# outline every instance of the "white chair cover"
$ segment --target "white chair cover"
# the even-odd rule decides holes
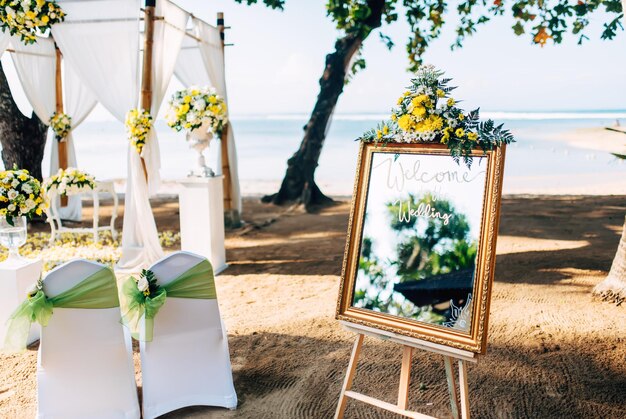
[[[174,298],[167,298],[154,320],[154,333],[152,342],[140,342],[143,391],[143,418],[148,419],[154,418],[167,412],[187,406],[198,405],[219,406],[234,409],[237,405],[237,398],[233,383],[226,331],[221,320],[217,299],[213,300]],[[176,252],[158,262],[150,268],[155,274],[160,284],[166,284],[205,259],[200,256],[186,252]]]
[[[79,309],[55,308],[47,327],[42,327],[37,370],[38,392],[38,418],[72,419],[94,418],[102,419],[109,418],[132,419],[140,417],[130,342],[120,322],[120,308],[106,309]],[[50,272],[44,280],[44,293],[51,298],[71,288],[89,276],[103,268],[100,264],[84,260],[76,260],[67,263]]]

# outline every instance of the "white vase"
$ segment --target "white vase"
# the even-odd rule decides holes
[[[215,176],[214,171],[206,165],[206,160],[203,153],[205,149],[208,149],[213,138],[213,134],[209,131],[210,127],[210,123],[205,123],[201,126],[191,131],[187,132],[187,141],[191,149],[195,150],[198,154],[196,165],[194,169],[190,171],[188,177],[211,177]]]
[[[25,244],[27,235],[27,224],[26,217],[16,217],[12,219],[13,226],[8,222],[5,216],[0,216],[0,245],[9,249],[9,254],[8,259],[17,260],[21,259],[18,248]]]

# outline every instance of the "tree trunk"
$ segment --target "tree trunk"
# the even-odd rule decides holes
[[[14,165],[21,169],[27,169],[35,178],[42,179],[41,167],[46,139],[47,128],[34,113],[30,118],[23,115],[12,98],[8,83],[1,64],[0,65],[0,142],[2,146],[2,159],[6,169],[12,169]]]
[[[331,198],[324,195],[316,184],[314,177],[332,113],[343,90],[352,58],[359,50],[364,40],[373,29],[381,26],[381,18],[385,2],[381,0],[370,0],[368,4],[372,12],[362,24],[365,30],[351,32],[336,41],[334,52],[326,56],[325,68],[322,76],[319,81],[320,89],[316,103],[308,121],[304,128],[304,136],[299,148],[288,161],[288,166],[279,191],[275,194],[264,196],[261,201],[281,205],[287,203],[302,203],[309,212],[319,206],[333,202]]]
[[[619,305],[626,299],[626,217],[621,238],[608,276],[594,288],[593,293],[600,296],[604,300],[614,302]]]

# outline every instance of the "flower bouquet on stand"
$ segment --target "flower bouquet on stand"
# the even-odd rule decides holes
[[[169,101],[169,107],[166,117],[168,125],[173,129],[179,132],[183,130],[187,131],[187,140],[190,147],[198,152],[197,168],[190,172],[189,176],[206,177],[214,176],[213,170],[207,166],[203,153],[209,146],[214,135],[220,136],[222,129],[227,122],[227,107],[222,97],[216,94],[215,89],[207,87],[193,87],[176,92]]]
[[[43,189],[37,179],[31,176],[27,170],[19,170],[16,168],[0,172],[0,244],[9,249],[9,258],[20,259],[18,249],[26,242],[27,226],[26,218],[42,215],[47,206],[43,193]]]

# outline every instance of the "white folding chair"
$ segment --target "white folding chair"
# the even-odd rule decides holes
[[[154,320],[153,340],[149,342],[140,342],[143,394],[143,419],[150,419],[179,408],[197,405],[218,406],[233,409],[237,407],[237,398],[233,383],[226,331],[221,320],[217,299],[167,298]],[[160,285],[167,284],[206,258],[187,252],[176,252],[156,263],[150,269],[155,275]]]
[[[130,338],[125,332],[120,320],[121,315],[119,307],[104,309],[55,308],[47,326],[42,327],[37,369],[38,395],[38,417],[54,419],[86,418],[93,419],[134,419],[140,417]],[[105,266],[85,260],[73,260],[51,271],[44,280],[43,291],[49,297],[53,297],[73,287]]]

